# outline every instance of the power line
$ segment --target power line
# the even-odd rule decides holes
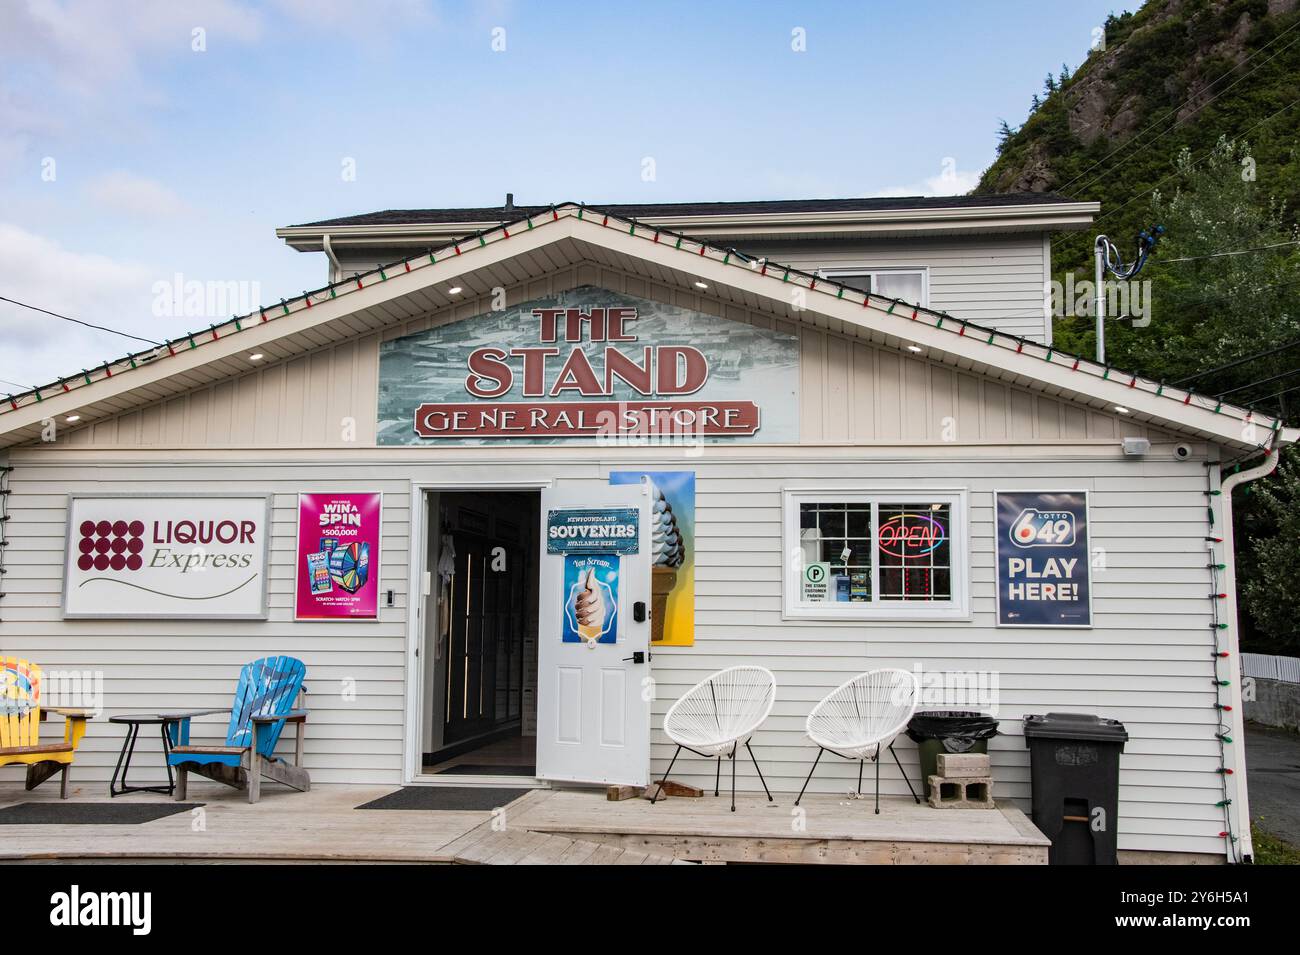
[[[1296,391],[1300,389],[1300,385],[1296,385],[1262,398],[1256,400],[1251,404],[1258,404],[1278,398]]]
[[[159,347],[161,343],[145,338],[88,322],[5,297],[0,295],[0,300],[53,317],[78,324],[86,327],[142,342]]]
[[[1201,255],[1168,259],[1163,258],[1159,260],[1161,264],[1165,264],[1186,262],[1240,255],[1300,244],[1300,240],[1292,240],[1253,248],[1219,252]]]
[[[1206,370],[1171,383],[1174,387],[1180,387],[1187,383],[1209,375],[1234,368],[1247,363],[1292,349],[1300,345],[1300,339],[1296,339],[1283,345],[1241,358],[1220,366]]]
[[[1296,374],[1300,372],[1300,368],[1297,368],[1274,376],[1218,393],[1215,397],[1224,397],[1238,392],[1252,389],[1261,385],[1269,384]]]
[[[30,389],[34,386],[26,385],[5,379],[0,378],[0,384],[4,384],[26,390]]]
[[[1136,135],[1113,149],[1112,151],[1090,166],[1058,189],[1063,195],[1066,189],[1073,184],[1099,166],[1106,162],[1117,153],[1134,145],[1148,132],[1167,119],[1190,102],[1190,97],[1177,106],[1171,108],[1164,114],[1156,120],[1151,123]],[[1247,62],[1255,56],[1261,53],[1274,43],[1281,39],[1300,26],[1300,20],[1258,49],[1254,51],[1240,64],[1236,64],[1229,70],[1216,79],[1207,86],[1206,90],[1212,89],[1218,83],[1246,65]],[[1236,85],[1235,81],[1233,84],[1225,89],[1198,108],[1194,112],[1198,111],[1208,105],[1219,95],[1226,92]],[[1260,67],[1271,61],[1272,57],[1268,60],[1252,68],[1250,72],[1239,78],[1238,82],[1248,77]],[[1162,136],[1177,128],[1178,123],[1174,126],[1164,132],[1151,141],[1153,143]],[[1124,164],[1131,157],[1127,157],[1110,170],[1110,173]],[[1089,181],[1080,191],[1097,180],[1094,179]],[[1288,44],[1289,45],[1273,55],[1275,56],[1293,44]]]
[[[1151,188],[1132,197],[1120,205],[1112,208],[1095,219],[1094,223],[1098,222],[1121,211],[1134,201],[1153,192],[1170,179],[1179,174],[1180,170],[1176,168],[1161,179]],[[1242,138],[1300,102],[1299,98],[1290,102],[1240,134],[1237,138]],[[1214,148],[1212,147],[1198,159],[1193,161],[1188,168],[1194,167],[1210,156]],[[1052,243],[1053,250],[1060,243],[1073,237],[1066,233]]]

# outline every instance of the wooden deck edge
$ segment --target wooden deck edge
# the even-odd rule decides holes
[[[793,837],[771,838],[748,836],[643,834],[623,832],[592,833],[584,830],[547,828],[548,833],[619,848],[630,849],[692,862],[729,862],[795,864],[978,864],[1047,865],[1047,845],[1037,845],[880,840],[797,838]]]

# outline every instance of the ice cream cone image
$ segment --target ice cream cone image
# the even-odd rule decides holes
[[[575,605],[575,615],[577,619],[579,636],[589,642],[596,641],[603,633],[606,610],[600,586],[594,576],[594,569],[588,568],[582,588],[577,595]]]
[[[652,588],[651,643],[664,641],[668,599],[677,582],[678,570],[685,560],[685,547],[672,507],[659,487],[647,478],[643,478],[650,486],[652,501]]]

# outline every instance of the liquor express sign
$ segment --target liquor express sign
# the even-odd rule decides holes
[[[795,336],[585,285],[552,298],[536,300],[386,342],[381,345],[378,444],[405,445],[432,442],[478,444],[501,442],[552,443],[568,439],[662,442],[676,438],[693,441],[761,440],[767,442],[797,442],[798,348]]]
[[[1091,627],[1091,603],[1088,501],[1086,491],[995,492],[998,626]]]
[[[73,495],[69,500],[64,585],[64,616],[70,618],[266,618],[267,558],[271,505],[266,495],[180,496]]]

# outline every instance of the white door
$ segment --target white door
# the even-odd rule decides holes
[[[537,776],[543,779],[607,784],[644,785],[648,783],[650,724],[649,660],[651,591],[650,564],[650,501],[645,484],[612,486],[594,481],[571,482],[542,492],[539,614]]]

